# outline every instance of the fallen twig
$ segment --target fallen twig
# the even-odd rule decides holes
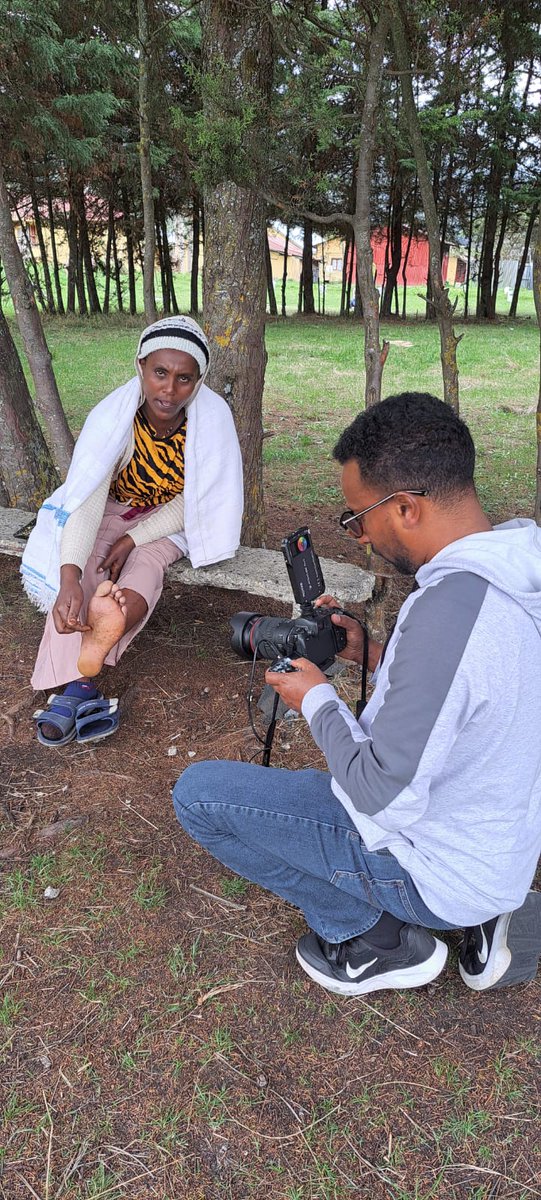
[[[246,911],[246,906],[239,904],[228,899],[217,895],[199,887],[193,884],[190,884],[190,889],[211,899],[225,906],[241,911]]]

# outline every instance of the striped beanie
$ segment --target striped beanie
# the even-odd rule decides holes
[[[206,375],[209,364],[209,346],[206,336],[200,326],[192,318],[182,315],[177,315],[160,320],[144,329],[140,337],[136,357],[136,364],[150,353],[162,349],[169,349],[181,351],[191,355],[198,365],[201,379]]]

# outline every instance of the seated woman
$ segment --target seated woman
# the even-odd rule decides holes
[[[74,450],[66,481],[42,506],[25,550],[21,569],[25,591],[47,617],[31,682],[35,690],[64,687],[63,693],[50,695],[46,709],[35,713],[38,740],[46,746],[60,746],[76,737],[81,742],[94,741],[113,733],[118,726],[118,701],[105,699],[93,681],[104,665],[114,666],[153,611],[162,590],[165,569],[186,553],[195,568],[232,557],[239,546],[243,499],[241,455],[232,415],[226,401],[203,383],[209,367],[209,344],[200,326],[189,317],[175,316],[150,325],[141,335],[135,361],[137,376],[102,400],[88,415]]]

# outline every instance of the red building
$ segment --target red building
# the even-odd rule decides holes
[[[406,274],[407,286],[417,286],[426,287],[429,267],[429,246],[427,236],[421,235],[412,237],[408,252],[409,234],[405,231],[402,235],[401,258],[401,266],[398,273],[398,287],[404,284],[404,265],[407,253]],[[371,243],[374,265],[376,286],[382,287],[385,274],[387,246],[387,229],[373,231],[371,238]],[[466,262],[460,258],[453,256],[453,267],[450,282],[459,283],[464,281]],[[449,261],[449,253],[445,251],[442,263],[443,282],[447,280]]]

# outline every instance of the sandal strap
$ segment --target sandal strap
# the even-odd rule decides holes
[[[119,702],[117,698],[108,699],[100,697],[93,700],[86,701],[81,704],[77,712],[77,724],[81,719],[87,720],[89,715],[94,714],[101,714],[105,717],[117,711]]]
[[[84,715],[78,714],[76,721],[77,740],[81,743],[98,740],[114,732],[118,726],[120,715],[118,709],[118,698],[113,698],[109,700],[104,699],[97,702],[86,702]]]

